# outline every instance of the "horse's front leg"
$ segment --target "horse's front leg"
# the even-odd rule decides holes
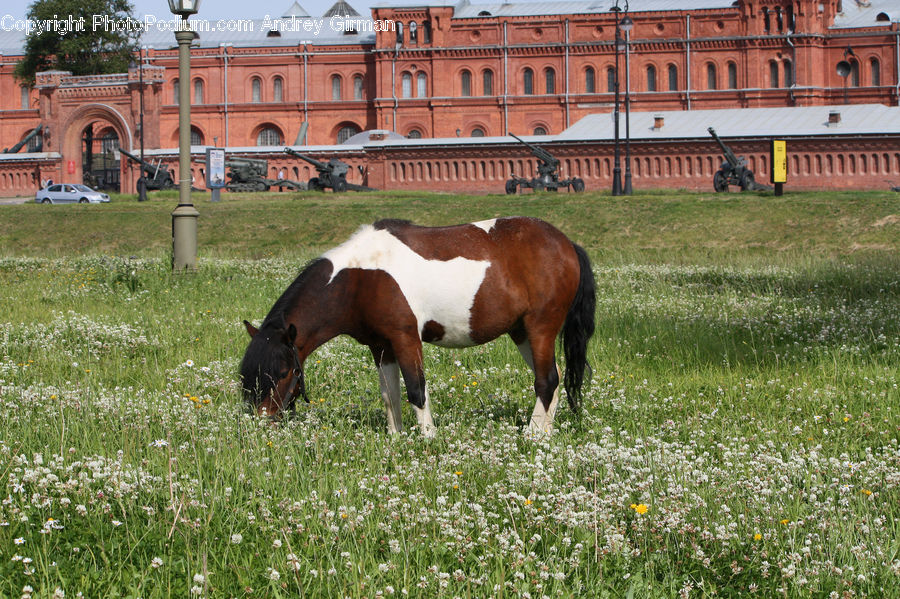
[[[397,434],[402,430],[401,397],[399,368],[393,353],[380,348],[370,347],[378,370],[381,395],[384,403],[387,421],[387,429],[389,434]]]
[[[430,401],[426,386],[423,365],[423,352],[421,340],[405,338],[392,344],[406,387],[407,397],[415,412],[421,432],[424,436],[430,438],[435,436],[436,430],[432,418]]]

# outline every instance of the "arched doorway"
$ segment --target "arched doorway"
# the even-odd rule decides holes
[[[116,192],[121,192],[121,156],[119,151],[120,143],[118,135],[113,127],[103,121],[95,121],[87,125],[82,132],[82,182],[95,189]]]
[[[135,179],[140,175],[140,169],[131,167],[127,160],[123,161],[119,149],[133,150],[134,137],[127,121],[116,107],[105,104],[88,104],[80,107],[67,118],[62,128],[61,152],[63,156],[62,182],[83,183],[96,188],[117,192],[131,189]]]

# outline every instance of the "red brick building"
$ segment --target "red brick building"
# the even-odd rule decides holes
[[[270,155],[272,172],[287,166],[289,175],[303,178],[308,169],[277,154],[285,144],[331,146],[362,130],[388,129],[413,139],[406,145],[385,146],[406,153],[437,146],[424,141],[440,137],[442,158],[453,158],[458,138],[539,135],[549,144],[565,144],[565,131],[589,116],[613,112],[615,67],[613,0],[480,4],[437,0],[380,4],[364,20],[342,3],[321,17],[311,17],[295,2],[280,20],[262,19],[199,30],[191,61],[192,137],[196,146],[216,145]],[[900,97],[900,6],[896,0],[644,0],[632,2],[633,28],[620,58],[621,90],[628,91],[632,113],[671,111],[696,112],[699,132],[691,141],[682,137],[673,151],[719,153],[706,135],[702,110],[772,107],[808,107],[856,104],[896,106]],[[134,170],[109,148],[138,149],[142,95],[145,148],[167,158],[178,143],[177,53],[172,32],[149,28],[142,37],[141,65],[126,74],[81,78],[53,72],[40,75],[33,89],[22,87],[11,74],[25,44],[22,32],[0,30],[0,148],[12,146],[43,123],[40,153],[0,156],[0,194],[31,193],[42,179],[81,180],[89,154],[93,171],[99,155],[109,162],[101,167],[109,183],[120,181],[124,190],[133,190]],[[369,176],[387,186],[410,187],[376,165],[385,164],[368,151],[353,160],[368,163]],[[477,146],[500,157],[529,154],[508,139]],[[577,143],[585,155],[611,155],[609,135]],[[639,155],[657,146],[635,133],[635,150]],[[319,148],[320,152],[352,152],[349,148]],[[855,132],[845,127],[841,139],[851,139]],[[432,187],[423,174],[418,187]],[[508,177],[509,164],[495,176]]]

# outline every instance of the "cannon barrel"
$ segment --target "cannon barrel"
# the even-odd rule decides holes
[[[514,134],[510,133],[511,136],[531,149],[533,155],[547,164],[554,167],[558,166],[559,162],[555,157],[546,150],[540,147],[525,141]]]
[[[304,154],[298,152],[289,147],[285,147],[284,152],[290,155],[301,159],[311,164],[319,171],[326,171],[330,170],[328,165],[311,157]]]
[[[141,165],[147,171],[151,170],[155,171],[159,168],[145,161],[125,150],[119,147],[119,152],[136,163]]]
[[[10,148],[4,149],[2,153],[5,154],[12,154],[17,153],[24,147],[36,136],[42,131],[43,125],[41,124],[30,132],[28,135],[19,142]]]
[[[713,127],[709,127],[708,131],[721,148],[727,161],[732,167],[736,167],[740,165],[740,161],[734,153],[720,138]]]

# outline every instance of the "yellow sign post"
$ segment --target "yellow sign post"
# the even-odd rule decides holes
[[[779,196],[783,194],[783,185],[786,181],[787,177],[787,161],[786,140],[771,140],[770,154],[771,174],[770,181],[775,187],[775,195]]]

